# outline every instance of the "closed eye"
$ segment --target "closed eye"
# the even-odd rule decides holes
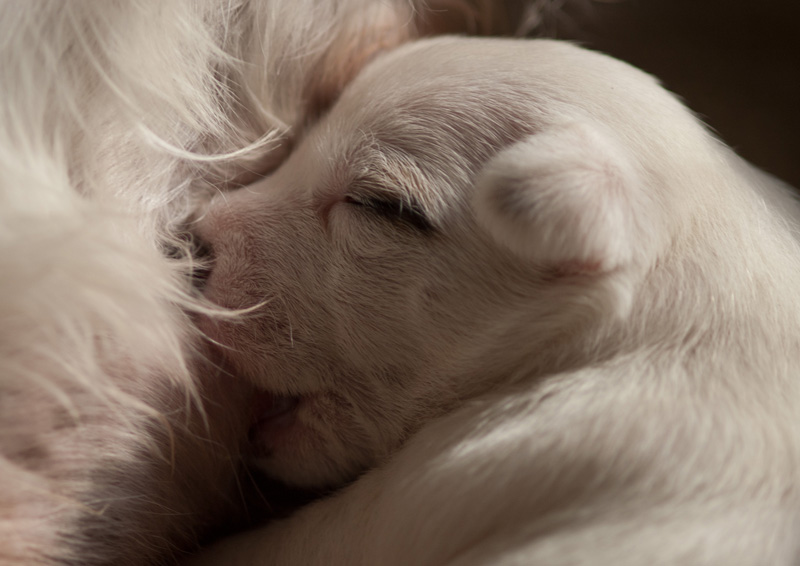
[[[423,232],[429,232],[435,229],[419,206],[388,195],[382,196],[371,195],[367,196],[357,195],[349,195],[345,197],[344,202],[351,205],[364,208],[371,212],[383,218],[393,222],[405,224]]]

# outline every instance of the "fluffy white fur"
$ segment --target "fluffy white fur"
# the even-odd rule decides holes
[[[259,465],[278,478],[306,486],[353,484],[284,520],[214,546],[193,564],[395,565],[797,564],[800,371],[798,206],[786,188],[750,167],[714,138],[653,79],[621,62],[566,44],[544,41],[439,39],[403,47],[373,62],[271,177],[214,201],[197,226],[216,258],[205,290],[210,299],[229,308],[258,307],[244,320],[205,322],[230,370],[261,388],[268,409],[253,431]]]
[[[193,533],[233,498],[239,446],[249,425],[249,386],[195,365],[194,331],[185,310],[202,310],[188,283],[189,260],[180,227],[197,201],[268,171],[285,156],[294,138],[334,100],[343,86],[375,54],[417,35],[445,28],[494,31],[515,17],[523,2],[422,2],[362,0],[135,0],[116,2],[85,0],[0,1],[0,448],[0,564],[149,564],[192,542]]]

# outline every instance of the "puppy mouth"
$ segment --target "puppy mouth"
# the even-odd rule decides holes
[[[249,433],[250,441],[263,448],[271,444],[270,440],[275,439],[290,429],[297,421],[297,410],[302,398],[298,396],[281,395],[267,392],[262,392],[257,395],[253,418]]]

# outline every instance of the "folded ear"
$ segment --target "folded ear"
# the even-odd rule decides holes
[[[523,257],[567,273],[597,273],[608,272],[632,263],[649,237],[639,228],[652,216],[650,204],[627,153],[610,135],[594,124],[574,123],[552,128],[531,136],[501,151],[484,168],[477,179],[475,208],[478,221],[501,243]]]

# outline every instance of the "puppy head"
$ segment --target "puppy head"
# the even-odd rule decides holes
[[[638,156],[648,154],[647,138],[660,135],[639,115],[615,121],[608,116],[627,116],[638,85],[654,97],[664,96],[649,78],[601,56],[548,42],[511,42],[448,39],[409,45],[377,60],[346,89],[341,99],[272,177],[214,200],[198,225],[198,234],[213,250],[215,263],[206,284],[207,298],[225,307],[246,310],[239,318],[202,321],[224,365],[235,378],[250,380],[261,389],[251,433],[256,459],[269,474],[291,483],[314,487],[344,481],[392,451],[421,424],[468,398],[520,375],[537,376],[586,360],[587,345],[608,321],[624,318],[640,277],[657,256],[668,234],[658,221],[669,200],[654,187],[654,174],[641,167]],[[632,83],[630,95],[617,100],[597,92],[611,72]]]

